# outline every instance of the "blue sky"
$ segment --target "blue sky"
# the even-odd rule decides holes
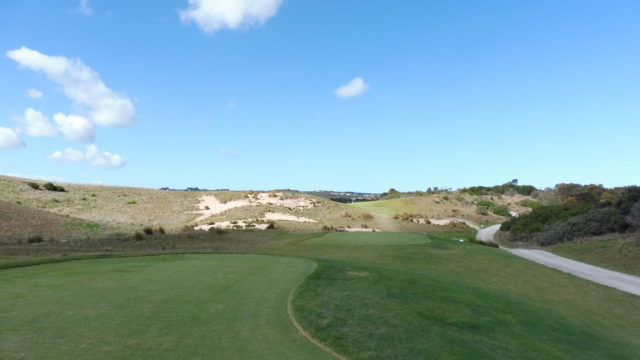
[[[284,188],[350,190],[380,192],[392,187],[402,190],[499,184],[514,179],[543,188],[561,182],[598,183],[613,187],[640,183],[640,1],[474,1],[212,0],[132,1],[98,0],[40,1],[0,1],[0,173],[49,177],[71,182],[152,187],[258,189]]]

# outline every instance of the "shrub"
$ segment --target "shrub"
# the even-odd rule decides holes
[[[274,222],[273,221],[269,221],[268,224],[269,225],[265,228],[268,230],[272,230],[276,229],[276,226]]]
[[[79,200],[85,201],[89,200],[85,197],[83,197]]]
[[[503,206],[499,206],[501,207],[496,207],[492,209],[492,212],[497,215],[507,217],[511,217],[511,215],[508,209],[509,208],[507,208]]]
[[[478,206],[475,211],[477,215],[478,214],[484,216],[488,216],[489,214],[488,207],[484,206]]]
[[[477,206],[482,207],[491,208],[496,207],[496,204],[494,202],[487,200],[481,200],[476,203]]]
[[[159,227],[157,230],[157,231],[159,234],[163,234],[164,236],[165,232],[165,229],[163,227]]]
[[[29,244],[40,243],[44,242],[44,240],[41,236],[37,235],[38,236],[33,236],[28,238],[27,241]]]
[[[129,205],[133,205],[137,204],[137,201],[129,201],[125,204]]]
[[[89,196],[93,197],[97,197],[98,196],[94,193],[93,193]]]
[[[153,229],[150,227],[145,227],[143,230],[144,233],[148,235],[153,235]]]
[[[56,185],[50,182],[43,184],[43,187],[45,190],[57,192],[65,192],[65,191],[64,187]]]
[[[31,188],[35,190],[40,190],[40,185],[38,183],[32,182],[27,182],[26,184]]]
[[[375,218],[370,214],[361,214],[359,218],[364,221],[371,220]]]
[[[143,240],[143,234],[137,231],[134,234],[134,239],[135,241],[139,241]]]
[[[542,206],[539,202],[532,200],[526,199],[521,201],[517,203],[521,206],[526,207],[533,209],[535,209],[541,206]]]

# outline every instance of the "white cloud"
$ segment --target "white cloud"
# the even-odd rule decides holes
[[[25,94],[28,98],[35,99],[41,99],[43,96],[43,92],[39,90],[35,89],[28,89],[25,93]]]
[[[90,7],[89,0],[80,0],[80,2],[77,11],[81,14],[86,16],[90,16],[94,14],[94,10]]]
[[[124,126],[132,124],[135,119],[135,111],[131,100],[116,93],[105,85],[99,74],[84,64],[78,59],[71,59],[61,56],[49,56],[25,47],[6,52],[7,56],[17,62],[22,66],[35,71],[43,72],[54,82],[61,85],[65,94],[87,114],[87,118],[99,126]]]
[[[13,149],[21,147],[24,145],[14,130],[8,128],[0,127],[0,149]]]
[[[58,129],[66,136],[70,139],[86,142],[94,141],[94,128],[92,123],[87,119],[78,115],[66,115],[62,113],[55,114],[53,119],[57,125]]]
[[[48,117],[46,117],[43,113],[28,107],[25,111],[23,116],[16,117],[19,124],[17,128],[18,132],[23,132],[32,137],[54,137],[57,133],[55,128],[52,124]]]
[[[63,150],[58,150],[49,155],[47,158],[52,161],[68,163],[87,163],[94,167],[119,168],[126,165],[126,161],[123,157],[107,152],[100,153],[95,145],[87,145],[84,153],[73,148],[67,148]]]
[[[58,150],[53,153],[46,158],[53,161],[61,162],[70,163],[84,162],[86,158],[84,153],[72,148],[67,148],[63,150]]]
[[[368,89],[369,85],[365,83],[361,77],[356,77],[348,83],[337,88],[335,91],[336,96],[344,98],[354,97],[360,95]]]
[[[221,151],[221,153],[231,156],[236,156],[239,154],[236,151],[228,149],[223,148],[223,149],[219,150]]]
[[[240,28],[247,28],[261,25],[276,14],[281,4],[281,0],[188,0],[190,6],[185,10],[180,10],[179,14],[183,23],[189,23],[194,22],[205,32],[211,34],[219,30],[227,28],[233,30]]]

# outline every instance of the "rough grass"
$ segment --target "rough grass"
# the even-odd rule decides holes
[[[287,313],[287,300],[290,292],[313,268],[313,262],[301,259],[248,255],[172,255],[136,258],[88,260],[0,271],[0,283],[4,293],[0,301],[0,351],[3,359],[58,359],[62,358],[91,359],[185,359],[208,358],[231,359],[331,359],[328,355],[302,337],[292,324]]]
[[[36,236],[40,236],[46,240],[53,239],[58,240],[83,238],[100,234],[105,227],[97,223],[67,216],[60,215],[43,210],[5,201],[0,201],[0,240],[7,242],[23,242],[30,237]]]
[[[518,258],[501,250],[429,235],[430,242],[415,245],[373,246],[338,246],[325,243],[321,237],[337,235],[282,235],[274,241],[261,245],[265,251],[317,259],[320,264],[319,270],[308,279],[296,294],[294,304],[300,323],[319,339],[351,359],[569,359],[635,359],[640,350],[640,340],[636,335],[640,325],[640,298],[586,281]],[[339,234],[343,236],[362,236],[362,234]]]
[[[588,239],[584,239],[576,243],[567,243],[544,248],[559,255],[611,269],[635,275],[640,277],[640,234],[625,236],[616,234]]]

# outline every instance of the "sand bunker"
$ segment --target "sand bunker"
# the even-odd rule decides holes
[[[193,221],[196,222],[201,221],[213,215],[219,214],[234,208],[250,206],[269,205],[279,206],[297,210],[314,208],[319,204],[316,200],[304,197],[290,198],[286,197],[281,193],[252,193],[245,199],[232,200],[225,203],[221,202],[213,195],[206,195],[200,198],[200,202],[198,206],[200,210],[193,213],[202,214]],[[289,219],[281,219],[284,220],[291,220]]]
[[[262,219],[269,221],[285,221],[304,222],[317,223],[317,221],[308,218],[300,217],[292,215],[280,213],[265,213],[264,217]]]

